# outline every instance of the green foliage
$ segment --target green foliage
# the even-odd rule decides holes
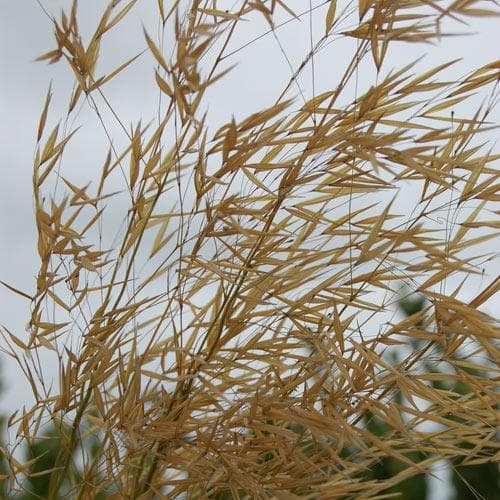
[[[483,498],[487,500],[493,500],[497,498],[500,490],[500,469],[497,463],[489,462],[477,465],[460,465],[460,460],[455,459],[452,464],[453,470],[451,482],[453,490],[453,500],[470,500],[478,498]],[[426,498],[425,476],[417,476],[405,481],[393,488],[388,489],[386,493],[399,492],[404,500]],[[401,312],[408,316],[415,314],[423,310],[426,305],[425,296],[408,293],[408,289],[404,288],[400,290],[401,299],[397,302]],[[402,469],[402,465],[396,463],[392,457],[381,461],[376,466],[368,475],[377,479],[382,479],[391,477]],[[382,436],[386,430],[384,423],[376,419],[369,419],[371,430]],[[465,395],[470,392],[470,387],[462,381],[457,381],[452,388],[453,393]],[[438,379],[432,382],[433,388],[442,389],[443,385]],[[477,371],[465,366],[464,371],[474,375],[478,375]],[[430,364],[426,362],[426,369],[438,373]],[[466,442],[462,446],[466,448],[471,447]],[[492,456],[495,450],[491,450]]]
[[[479,498],[483,498],[487,500],[493,500],[497,499],[500,491],[500,473],[498,464],[494,462],[491,462],[478,465],[458,466],[454,468],[452,479],[452,483],[454,492],[453,496],[453,500],[470,500]]]
[[[398,494],[403,500],[421,500],[427,498],[428,490],[426,479],[424,474],[420,474],[409,478],[396,485],[384,490],[383,494]],[[378,462],[368,471],[363,476],[363,480],[376,480],[381,481],[395,477],[399,473],[408,467],[403,463],[392,457],[383,458]],[[369,412],[366,416],[367,428],[373,433],[383,438],[391,429],[386,423],[374,416]],[[422,462],[426,457],[424,453],[410,453],[407,457],[415,463]]]
[[[24,450],[24,461],[31,464],[26,473],[26,478],[22,486],[23,492],[18,495],[7,491],[7,482],[3,483],[0,498],[16,498],[20,500],[27,500],[51,498],[50,489],[51,483],[54,479],[53,471],[57,466],[61,451],[68,448],[69,437],[71,433],[71,427],[63,422],[48,426],[31,444],[26,444]],[[91,478],[83,477],[84,468],[77,460],[78,455],[85,456],[91,462],[99,456],[100,442],[97,435],[90,433],[81,440],[84,449],[74,449],[70,454],[70,466],[62,479],[59,496],[70,497],[75,487],[80,487],[83,481],[88,482],[90,487],[93,483],[95,488],[93,499],[104,500],[107,496],[97,490],[100,479],[98,474]],[[8,474],[7,464],[2,459],[2,473]],[[88,424],[81,427],[83,432],[88,432]],[[6,418],[0,416],[0,426]]]
[[[398,305],[402,313],[403,313],[407,316],[410,316],[419,312],[423,309],[426,304],[426,300],[424,296],[420,295],[412,295],[408,296],[402,296],[399,301]],[[402,294],[405,289],[400,293]]]
[[[30,468],[25,487],[27,491],[23,498],[25,499],[38,498],[48,498],[49,493],[49,489],[52,473],[50,472],[56,465],[57,458],[61,449],[66,446],[66,437],[70,432],[70,428],[62,423],[59,427],[52,425],[37,439],[26,449],[26,461],[37,459]],[[62,490],[66,492],[69,488],[69,478],[66,478]]]

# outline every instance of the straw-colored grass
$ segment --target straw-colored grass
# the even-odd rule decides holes
[[[104,71],[98,64],[102,42],[133,15],[136,2],[115,0],[106,7],[91,37],[80,35],[77,8],[52,19],[56,45],[38,59],[71,67],[75,80],[63,126],[53,126],[50,88],[39,123],[32,179],[40,265],[33,290],[12,290],[32,302],[28,336],[3,329],[11,353],[33,389],[34,407],[12,417],[9,423],[23,441],[32,442],[48,422],[63,423],[61,445],[50,478],[48,498],[178,498],[380,498],[385,489],[413,475],[426,473],[436,461],[461,459],[466,465],[498,460],[498,327],[482,306],[499,291],[499,280],[484,276],[479,289],[468,289],[469,280],[480,275],[499,225],[490,203],[498,200],[498,156],[478,142],[478,135],[496,125],[489,118],[498,95],[499,61],[474,69],[450,82],[450,62],[415,75],[413,64],[391,70],[383,62],[396,45],[442,40],[446,21],[498,14],[498,6],[473,0],[428,2],[393,0],[359,1],[357,13],[331,0],[323,3],[324,22],[321,35],[273,104],[242,119],[233,119],[214,132],[205,116],[212,86],[224,87],[230,66],[226,59],[241,24],[263,15],[271,31],[276,29],[275,16],[308,16],[310,11],[292,13],[285,0],[237,1],[231,6],[217,0],[158,1],[159,35],[145,30],[144,52]],[[107,97],[107,84],[150,55],[152,71],[160,97],[156,122],[128,127]],[[65,154],[80,139],[72,118],[82,106],[94,110],[103,124],[102,139],[108,142],[115,132],[126,136],[128,145],[120,150],[112,141],[99,176],[91,185],[75,185]],[[296,79],[311,68],[319,51],[335,51],[336,40],[354,39],[352,58],[326,93],[288,100]],[[425,309],[400,321],[392,315],[401,281],[428,300]],[[388,456],[405,465],[400,473],[384,481],[367,480],[363,473]],[[48,353],[59,361],[59,381],[50,388],[35,360]],[[9,453],[11,489],[20,488],[31,464],[23,464]],[[123,210],[124,229],[117,232],[103,221],[113,204]],[[351,100],[361,64],[368,67],[373,80]],[[485,97],[475,112],[460,113],[472,95]],[[101,444],[91,455],[80,448],[90,434]],[[365,416],[384,422],[384,436],[371,431]],[[417,199],[410,213],[401,202],[409,193]],[[175,37],[174,51],[161,44],[165,33]],[[458,381],[467,387],[465,394],[454,390]]]

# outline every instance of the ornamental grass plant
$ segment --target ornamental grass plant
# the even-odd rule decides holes
[[[9,470],[3,475],[12,497],[26,493],[29,477],[44,477],[45,498],[344,499],[384,498],[409,478],[431,473],[436,463],[469,466],[498,462],[498,326],[491,310],[500,285],[492,270],[494,237],[498,235],[498,153],[486,137],[496,134],[495,109],[499,94],[500,61],[476,67],[472,59],[465,74],[453,70],[458,54],[435,66],[418,59],[393,67],[387,63],[393,52],[424,44],[429,53],[479,18],[499,15],[497,2],[385,0],[290,2],[283,0],[176,0],[155,2],[157,29],[143,26],[143,49],[106,68],[101,61],[113,54],[113,36],[140,20],[142,1],[115,0],[102,5],[91,30],[82,31],[80,19],[88,5],[74,1],[66,11],[53,13],[40,1],[53,32],[53,46],[37,60],[63,66],[72,73],[72,88],[53,82],[41,107],[33,166],[33,194],[39,263],[32,289],[20,290],[14,282],[4,284],[31,303],[27,332],[12,331],[2,317],[2,344],[32,388],[33,406],[17,412],[7,420],[14,440],[3,449]],[[224,122],[213,126],[211,103],[216,91],[239,96],[245,109],[248,89],[234,83],[233,75],[263,37],[273,40],[288,68],[276,93],[270,88],[266,105],[248,113],[224,108]],[[127,76],[138,64],[143,66],[144,95],[155,89],[156,113],[125,120],[109,89],[119,82],[122,99],[142,99],[127,93]],[[55,460],[44,468],[39,455],[23,462],[14,451],[22,445],[33,448],[52,435],[45,429],[57,429]],[[293,24],[308,27],[311,43],[297,61],[280,37]],[[419,307],[404,317],[395,313],[401,283],[422,299]],[[92,150],[107,149],[85,183],[74,165],[93,162]],[[389,460],[395,465],[389,478],[372,473]],[[65,114],[54,115],[53,100],[65,99]],[[327,88],[314,79],[321,71],[329,73]],[[271,75],[264,69],[247,82],[264,81]],[[57,366],[58,378],[50,380],[48,367]]]

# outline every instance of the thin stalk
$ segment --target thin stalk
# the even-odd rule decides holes
[[[85,410],[89,402],[92,392],[92,385],[90,385],[84,398],[78,410],[73,423],[69,444],[67,447],[63,446],[59,452],[55,464],[54,469],[58,469],[61,463],[65,461],[60,472],[55,471],[51,477],[49,485],[48,500],[57,500],[59,491],[66,476],[72,456],[72,450],[75,450],[77,433],[79,427]]]

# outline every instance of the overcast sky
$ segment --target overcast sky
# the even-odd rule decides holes
[[[37,269],[37,260],[31,186],[32,164],[38,120],[49,83],[53,81],[54,107],[49,116],[49,126],[54,126],[64,105],[73,80],[64,64],[51,65],[32,62],[38,55],[54,48],[51,22],[35,0],[0,0],[0,112],[0,279],[31,293]],[[228,59],[227,64],[239,63],[237,67],[223,85],[216,87],[211,94],[209,116],[215,127],[230,119],[233,114],[238,118],[271,104],[290,77],[288,63],[274,37],[270,33]],[[428,67],[450,59],[464,58],[453,70],[455,76],[498,58],[498,20],[475,21],[469,32],[479,32],[468,37],[445,39],[438,47],[398,45],[393,50],[383,70],[400,66],[422,55],[426,56],[419,67]],[[147,122],[155,117],[157,94],[144,89],[154,89],[153,61],[148,57],[140,58],[123,79],[117,78],[106,90],[125,124]],[[142,24],[153,34],[156,27],[156,1],[139,0],[122,28],[102,48],[103,67],[116,66],[145,47]],[[98,141],[93,134],[98,126],[91,110],[82,108],[74,125],[83,125],[77,145],[65,167],[72,178],[79,182],[87,182],[102,164],[107,144]],[[292,21],[276,32],[292,66],[297,67],[309,49],[309,15],[298,21]],[[316,92],[327,90],[337,81],[338,69],[352,52],[353,40],[334,51],[325,50],[318,56],[315,78]],[[21,336],[29,316],[29,304],[0,286],[0,323]],[[7,388],[1,404],[3,410],[12,410],[22,404],[29,404],[30,395],[12,364],[2,357],[3,374]],[[95,0],[80,1],[80,21],[83,31],[90,30],[106,2]],[[233,49],[266,32],[266,24],[244,23]],[[319,36],[323,35],[324,8],[319,8],[311,20]],[[68,1],[40,0],[48,12],[57,14]],[[311,78],[306,74],[300,80],[301,89],[306,96],[311,94]],[[286,3],[299,12],[308,6],[309,2],[291,1]],[[468,28],[455,23],[451,26],[458,32]],[[118,143],[123,137],[117,128],[114,138]],[[339,1],[338,12],[348,4]],[[360,85],[369,86],[373,81],[362,81]],[[498,109],[492,119],[498,124]],[[289,95],[299,95],[296,87]],[[229,8],[239,3],[227,2]],[[325,3],[314,1],[313,6]]]

